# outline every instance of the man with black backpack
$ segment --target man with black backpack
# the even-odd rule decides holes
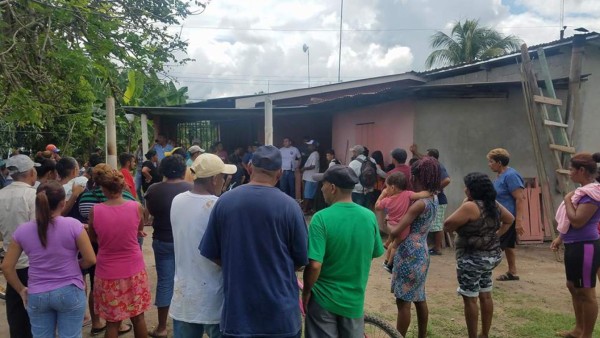
[[[356,184],[352,192],[352,198],[353,202],[370,209],[373,204],[373,191],[379,174],[385,177],[385,173],[380,169],[378,170],[375,160],[365,155],[365,148],[361,145],[356,145],[350,149],[352,153],[354,160],[351,161],[348,166],[353,169],[359,179],[359,183]]]

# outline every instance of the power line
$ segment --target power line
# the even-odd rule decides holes
[[[339,33],[340,29],[326,28],[273,28],[261,27],[255,28],[243,27],[227,27],[205,26],[183,25],[175,25],[167,27],[171,28],[210,30],[244,31],[258,31],[281,32],[332,32]],[[357,28],[355,29],[350,28],[342,29],[342,32],[390,32],[413,31],[440,31],[447,30],[447,28],[415,28],[403,27],[401,28],[364,29]],[[494,29],[537,29],[556,28],[556,25],[546,25],[542,26],[495,26]]]

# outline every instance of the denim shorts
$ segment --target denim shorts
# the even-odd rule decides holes
[[[153,238],[152,247],[154,252],[157,277],[155,305],[158,307],[166,307],[170,306],[174,288],[175,264],[174,243],[162,241]]]
[[[317,182],[307,181],[303,181],[305,182],[304,189],[304,196],[302,196],[306,199],[314,199],[316,192],[318,183]]]
[[[177,320],[173,319],[173,338],[193,338],[202,337],[205,332],[209,338],[221,338],[221,334],[219,324],[204,324],[190,323]]]
[[[28,294],[28,301],[27,310],[31,324],[31,330],[34,337],[53,337],[57,329],[61,337],[70,338],[82,337],[82,324],[86,307],[87,305],[85,291],[74,285],[70,284],[51,291],[32,294]]]

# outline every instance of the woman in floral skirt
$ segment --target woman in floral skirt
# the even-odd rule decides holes
[[[98,242],[99,251],[97,257],[94,294],[94,307],[96,313],[107,321],[106,338],[118,338],[120,323],[126,319],[131,319],[136,338],[148,337],[147,329],[144,318],[144,312],[151,306],[151,296],[142,252],[137,239],[139,233],[143,233],[142,208],[138,202],[123,200],[122,193],[124,182],[122,174],[108,166],[104,166],[94,173],[98,183],[108,200],[103,203],[95,205],[89,215],[89,225],[91,238]]]

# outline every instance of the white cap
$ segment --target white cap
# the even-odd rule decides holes
[[[6,162],[6,167],[9,171],[11,175],[17,173],[22,173],[26,172],[35,167],[41,166],[41,164],[33,162],[29,157],[25,155],[20,154],[10,157]]]
[[[196,152],[205,153],[205,150],[200,147],[201,146],[195,145],[191,145],[193,146],[189,147],[187,151],[191,154],[198,153]]]
[[[237,167],[233,165],[226,164],[216,155],[208,153],[204,153],[197,157],[191,166],[191,170],[194,178],[206,178],[215,176],[219,174],[235,174],[237,171]]]

